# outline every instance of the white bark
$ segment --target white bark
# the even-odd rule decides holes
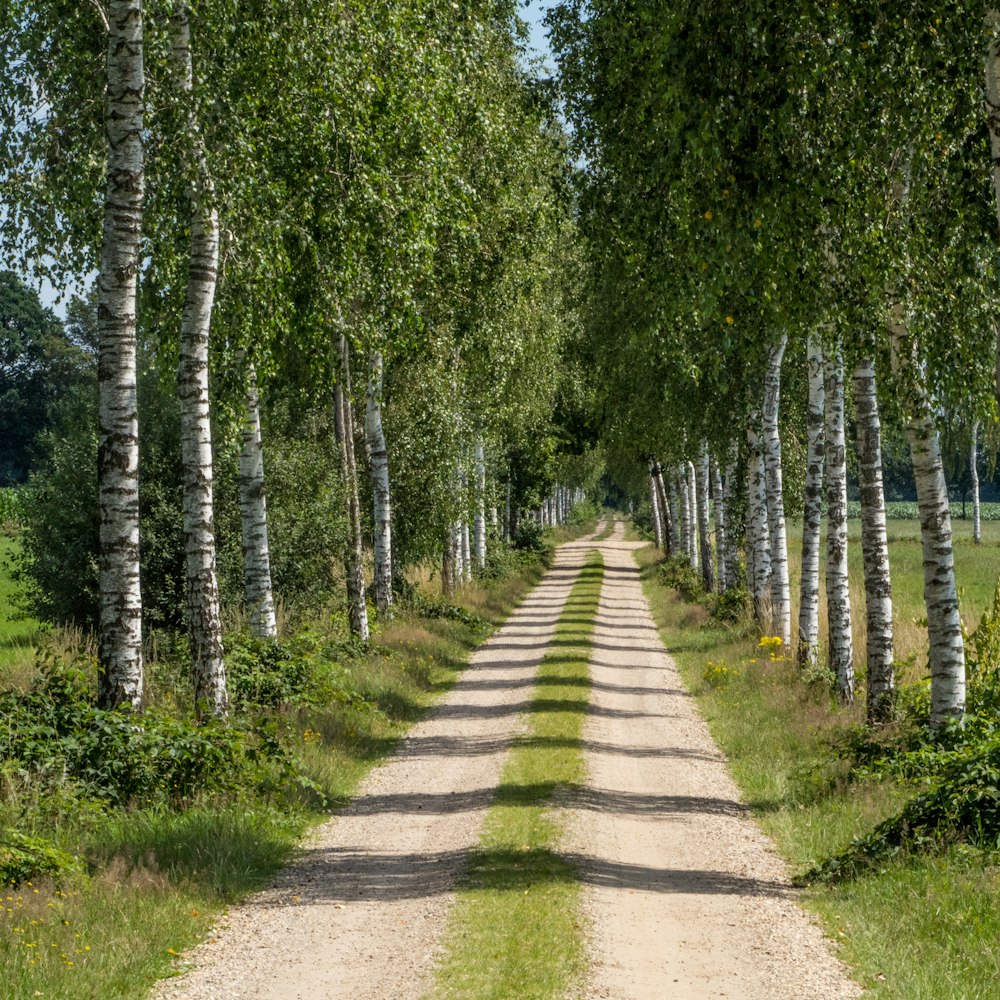
[[[726,512],[727,524],[724,559],[726,570],[726,588],[737,588],[739,581],[739,551],[737,523],[730,513],[733,509],[732,497],[737,485],[738,448],[734,441],[730,446],[723,482],[723,508]]]
[[[788,337],[782,336],[780,342],[769,351],[764,387],[764,402],[762,420],[766,494],[771,560],[772,635],[780,637],[786,651],[791,641],[791,602],[788,566],[786,528],[783,499],[781,448],[779,432],[779,411],[781,366]]]
[[[755,617],[762,630],[770,629],[772,620],[771,605],[771,551],[767,504],[765,463],[761,447],[761,439],[757,428],[760,422],[760,413],[755,411],[750,415],[747,426],[748,459],[747,548],[748,584],[753,601]]]
[[[99,435],[98,480],[100,521],[99,704],[107,708],[125,704],[139,710],[143,693],[142,619],[139,559],[138,421],[136,387],[136,294],[139,263],[144,187],[143,119],[144,113],[143,25],[141,0],[109,0],[107,7],[108,35],[107,66],[107,179],[98,288],[98,331]]]
[[[475,452],[476,474],[475,552],[475,559],[477,567],[482,570],[485,566],[487,550],[486,511],[486,471],[484,446],[481,439],[476,441]],[[494,508],[494,526],[496,520]]]
[[[335,423],[338,442],[341,468],[345,491],[348,528],[348,545],[345,563],[347,582],[348,607],[352,633],[366,643],[370,637],[363,571],[363,549],[354,442],[354,427],[351,391],[349,343],[345,332],[341,331],[339,338],[339,374],[335,386]]]
[[[977,464],[978,438],[979,421],[974,421],[971,430],[971,436],[969,460],[970,476],[970,486],[973,515],[973,540],[976,545],[981,544],[981,516],[980,487]]]
[[[688,461],[685,465],[685,481],[688,494],[688,508],[689,512],[688,523],[688,540],[687,545],[692,567],[698,572],[700,568],[698,545],[698,495],[696,472],[692,462]]]
[[[650,517],[656,548],[663,548],[663,542],[662,521],[659,508],[660,507],[655,472],[655,462],[650,460],[648,466],[649,470],[648,481],[650,504]]]
[[[209,392],[209,345],[212,313],[217,283],[219,255],[219,225],[214,186],[209,171],[193,105],[193,67],[189,13],[186,3],[179,3],[170,19],[171,60],[176,86],[188,105],[186,151],[194,181],[189,194],[190,228],[189,270],[181,328],[178,376],[183,477],[183,524],[185,551],[188,627],[196,705],[216,715],[225,714],[228,706],[216,564],[213,488],[212,443]]]
[[[378,610],[385,615],[389,613],[393,602],[392,585],[392,523],[390,481],[388,453],[382,422],[383,360],[381,351],[371,351],[369,359],[369,377],[367,383],[364,430],[373,497],[373,526],[374,530],[373,549],[375,602]]]
[[[822,336],[818,330],[809,336],[807,348],[808,378],[808,402],[806,423],[807,450],[802,537],[800,604],[798,631],[797,661],[802,667],[817,666],[819,653],[819,605],[820,601],[819,574],[823,481],[825,450],[825,378]]]
[[[698,529],[701,573],[703,585],[708,593],[715,589],[715,575],[710,533],[709,501],[710,479],[710,462],[706,443],[702,442],[699,451],[696,475]]]
[[[850,704],[854,698],[853,645],[848,573],[846,454],[844,423],[844,381],[842,353],[838,342],[826,358],[825,400],[826,414],[825,434],[826,444],[825,458],[827,482],[827,552],[826,579],[829,644],[829,666],[836,679],[837,690],[843,703]]]
[[[680,551],[690,563],[691,557],[690,541],[691,537],[690,525],[691,523],[690,496],[687,485],[685,465],[682,463],[678,468],[676,475],[677,492],[678,496],[680,513],[679,517],[680,527]]]
[[[276,637],[277,630],[270,564],[265,491],[265,476],[256,374],[253,364],[249,362],[247,369],[246,413],[242,433],[243,445],[241,450],[239,470],[239,487],[244,565],[244,585],[252,633],[261,638]]]
[[[931,678],[931,724],[936,726],[965,712],[965,656],[954,571],[953,544],[949,503],[937,431],[934,425],[930,403],[904,318],[901,304],[897,301],[890,304],[890,341],[893,368],[906,396],[906,427],[915,479],[921,528],[925,603],[927,612]]]
[[[662,466],[659,462],[655,462],[654,467],[655,486],[661,519],[661,527],[663,539],[663,550],[668,557],[676,553],[676,546],[674,540],[676,536],[676,525],[671,509],[671,505],[664,480]]]
[[[880,426],[874,365],[870,359],[864,359],[855,366],[853,379],[856,420],[866,606],[867,656],[867,718],[870,725],[888,722],[893,717],[895,689],[893,661],[893,632],[890,570],[886,526],[886,516],[881,459]]]
[[[667,524],[669,535],[669,555],[677,555],[680,551],[680,513],[676,485],[673,475],[668,475],[665,480],[663,473],[662,465],[659,465],[659,482],[661,493],[661,500],[664,504],[667,515]]]
[[[461,524],[462,561],[463,571],[463,581],[467,583],[471,582],[473,578],[470,538],[470,531],[467,517],[463,517]]]
[[[722,484],[722,478],[718,461],[713,457],[711,461],[711,484],[716,542],[717,570],[717,587],[719,594],[723,593],[728,589],[727,576],[726,508]]]

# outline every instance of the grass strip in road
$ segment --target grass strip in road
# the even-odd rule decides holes
[[[564,607],[549,652],[539,666],[526,732],[513,743],[494,802],[487,814],[480,843],[473,854],[446,931],[444,956],[439,965],[435,996],[452,1000],[552,1000],[563,997],[582,980],[584,965],[579,909],[580,886],[575,868],[557,853],[563,825],[552,809],[555,795],[582,782],[585,773],[581,736],[588,700],[591,639],[603,577],[603,561],[596,551],[588,559]]]

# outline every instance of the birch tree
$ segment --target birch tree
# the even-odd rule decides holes
[[[894,714],[895,684],[893,661],[893,630],[891,585],[881,458],[881,426],[879,417],[874,363],[865,357],[854,366],[853,379],[857,434],[858,469],[861,506],[862,541],[866,601],[867,647],[867,716],[869,724],[881,724],[890,720]]]
[[[706,443],[702,442],[699,452],[696,476],[698,503],[698,531],[702,581],[706,591],[711,592],[715,589],[715,575],[710,533],[709,502],[710,476],[710,462]]]
[[[771,561],[771,594],[772,634],[781,638],[786,649],[791,644],[791,605],[782,481],[781,448],[778,425],[781,367],[787,340],[783,335],[781,341],[769,350],[764,385],[764,403],[762,417],[766,499]]]
[[[244,418],[241,431],[242,441],[239,464],[239,488],[242,534],[244,586],[252,634],[262,638],[277,637],[277,628],[271,571],[267,519],[264,460],[255,364],[248,362],[246,366],[246,389]]]
[[[107,179],[98,290],[99,357],[98,361],[99,405],[100,601],[98,701],[104,708],[126,705],[139,710],[143,694],[142,610],[139,568],[139,439],[136,386],[136,305],[144,192],[144,156],[143,141],[145,89],[142,6],[140,0],[109,0],[107,7]]]
[[[209,342],[219,263],[219,219],[215,201],[215,188],[207,163],[193,98],[194,81],[190,13],[187,4],[179,3],[170,17],[171,60],[174,82],[184,105],[183,125],[186,166],[192,180],[188,195],[190,216],[189,270],[181,325],[178,382],[180,401],[182,463],[184,470],[184,534],[189,635],[196,704],[206,706],[213,715],[224,715],[228,707],[216,562],[212,438],[209,397]]]
[[[807,458],[804,500],[801,559],[801,579],[797,661],[802,667],[814,667],[818,664],[819,646],[819,566],[823,476],[825,444],[825,414],[824,365],[822,337],[819,331],[814,331],[808,341],[808,379],[809,393],[807,415]]]
[[[389,614],[392,604],[392,526],[388,452],[382,423],[383,361],[381,352],[376,350],[370,353],[364,425],[367,455],[372,483],[374,540],[374,587],[376,606],[383,615]]]
[[[827,550],[826,573],[828,635],[828,665],[835,679],[838,694],[843,704],[851,704],[854,699],[853,643],[848,569],[846,450],[844,418],[844,381],[842,352],[838,341],[827,351],[825,377],[825,461],[827,484]]]
[[[354,432],[350,366],[350,347],[346,333],[341,329],[336,350],[338,369],[334,389],[334,419],[342,478],[345,486],[348,541],[345,563],[349,618],[352,633],[365,643],[370,639],[363,566],[363,546],[354,445]]]

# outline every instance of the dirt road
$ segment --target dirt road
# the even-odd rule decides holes
[[[586,996],[619,1000],[738,998],[838,1000],[858,995],[816,927],[795,904],[784,867],[746,814],[720,756],[657,635],[620,522],[606,542],[582,540],[560,547],[554,566],[511,619],[475,656],[467,672],[427,719],[415,727],[391,760],[367,778],[355,803],[320,829],[274,886],[235,909],[213,940],[185,958],[197,966],[183,977],[163,983],[154,996],[163,1000],[306,1000],[417,1000],[430,989],[435,946],[444,927],[453,887],[497,784],[505,752],[531,697],[532,678],[577,574],[593,547],[602,550],[606,569],[594,641],[591,707],[583,736],[590,780],[572,804],[566,850],[581,870],[593,963]]]

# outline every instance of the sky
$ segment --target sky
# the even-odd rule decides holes
[[[545,13],[552,3],[547,0],[529,0],[524,5],[521,16],[528,23],[530,31],[530,41],[533,48],[537,53],[547,57],[550,64],[552,63],[551,52],[546,38],[544,25],[541,23]]]

